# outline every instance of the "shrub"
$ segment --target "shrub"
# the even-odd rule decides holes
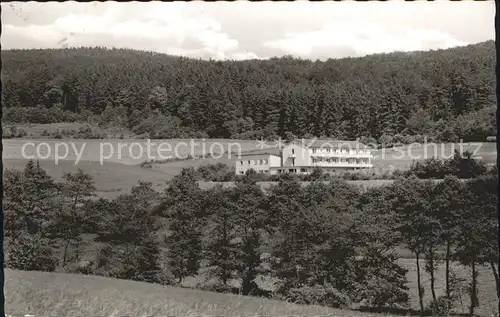
[[[17,236],[6,245],[6,267],[26,271],[46,271],[53,272],[58,264],[58,260],[54,254],[52,248],[48,245],[48,240],[41,237],[41,235],[31,235],[26,233],[22,233]]]
[[[304,286],[296,288],[291,288],[286,292],[275,295],[276,299],[292,302],[297,304],[310,305],[319,305],[337,308],[348,308],[350,304],[349,298],[330,285],[326,285]]]
[[[385,134],[384,134],[379,137],[378,143],[384,145],[382,146],[387,147],[393,143],[393,137],[389,135]]]
[[[225,285],[221,282],[218,280],[208,280],[210,281],[201,282],[197,283],[196,288],[201,290],[213,292],[224,293],[232,293],[232,287],[229,285]]]
[[[439,296],[436,300],[432,300],[429,305],[427,309],[428,313],[433,316],[449,316],[449,314],[451,310],[450,300],[449,300],[444,296],[440,297]]]
[[[376,148],[377,146],[377,140],[371,136],[369,137],[361,136],[363,137],[360,137],[359,141],[365,145],[366,145],[372,148]]]
[[[416,143],[420,143],[420,144],[424,143],[425,139],[425,137],[419,134],[415,135],[414,136],[414,141],[412,142]]]
[[[148,161],[145,161],[141,163],[140,166],[142,168],[152,168],[152,163]]]
[[[409,300],[406,274],[408,270],[397,264],[397,257],[390,254],[384,255],[375,249],[370,251],[362,258],[356,260],[356,264],[358,275],[356,282],[352,284],[351,296],[357,302],[361,302],[370,307],[381,308],[385,307],[396,308],[407,308]]]
[[[393,136],[392,144],[393,143],[396,147],[396,145],[400,145],[404,143],[405,141],[405,137],[402,135],[398,133]]]
[[[95,270],[96,274],[115,278],[126,279],[162,284],[166,283],[171,284],[171,276],[158,266],[159,254],[158,244],[153,238],[148,238],[142,241],[140,245],[126,244],[110,246],[106,246],[100,250],[96,263]]]
[[[314,181],[323,179],[328,178],[328,175],[325,175],[320,167],[314,167],[313,171],[308,175],[305,175],[304,180],[307,181]]]
[[[67,265],[63,268],[63,273],[77,274],[94,275],[95,273],[96,265],[94,261],[87,260],[83,260],[77,263],[71,263]]]

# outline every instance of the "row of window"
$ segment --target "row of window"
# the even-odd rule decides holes
[[[290,169],[286,170],[287,169],[283,170],[278,170],[278,173],[288,172],[291,173],[296,173],[297,171],[297,169]],[[305,173],[308,172],[308,169],[304,168],[301,168],[300,171],[301,173]]]
[[[279,174],[282,173],[297,173],[297,169],[281,169],[277,171]],[[329,173],[334,173],[337,171],[333,168],[328,168],[330,169],[323,169],[324,172]],[[305,168],[301,168],[299,172],[304,173],[310,172],[313,170],[309,170]],[[358,168],[353,167],[347,170],[360,170],[363,168]],[[346,171],[343,169],[339,171]]]
[[[269,173],[269,170],[259,170],[255,172],[260,173],[267,173],[265,174]],[[245,171],[240,171],[240,174],[243,175],[245,174]]]
[[[268,160],[266,159],[260,159],[258,160],[248,160],[248,165],[266,165],[268,164]],[[244,163],[244,161],[240,161],[240,165],[243,165]]]
[[[349,153],[358,154],[369,154],[369,152],[368,151],[360,150],[336,150],[329,148],[325,148],[323,149],[312,149],[312,153],[323,152],[332,153],[341,153],[345,154]]]
[[[337,158],[312,158],[312,162],[315,163],[325,162],[330,163],[341,163],[360,164],[368,164],[369,162],[368,160],[364,159],[355,159]]]

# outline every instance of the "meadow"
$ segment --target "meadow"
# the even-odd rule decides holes
[[[67,140],[69,150],[66,158],[55,160],[56,156],[55,149],[59,147],[59,158],[65,154],[63,147],[59,145],[63,140],[42,140],[10,139],[3,141],[3,159],[4,169],[23,169],[29,157],[46,159],[38,159],[41,166],[53,177],[60,181],[64,173],[74,172],[79,168],[93,177],[97,189],[96,194],[101,197],[108,197],[112,198],[127,192],[140,181],[147,181],[153,183],[154,187],[161,191],[165,186],[167,181],[174,177],[185,167],[198,167],[202,165],[219,163],[234,164],[230,154],[222,154],[221,148],[237,150],[237,147],[231,144],[238,143],[242,152],[256,149],[256,141],[238,140],[197,140],[194,146],[190,147],[191,140],[155,140],[151,142],[169,144],[173,150],[170,154],[163,152],[164,157],[175,153],[182,158],[192,155],[196,156],[208,152],[211,146],[216,158],[194,158],[186,160],[171,161],[167,163],[151,164],[150,168],[144,168],[139,165],[147,159],[147,152],[144,157],[138,157],[138,146],[131,146],[135,142],[139,143],[146,149],[146,141],[142,140]],[[117,150],[120,144],[130,144],[131,152],[123,146],[121,154]],[[24,155],[22,147],[28,142],[35,144],[27,146]],[[111,156],[100,163],[100,152],[105,157]],[[45,143],[50,146],[41,146],[37,154],[37,145]],[[156,149],[152,145],[151,156],[154,156]],[[112,144],[101,146],[101,142]],[[177,151],[174,148],[181,143]]]
[[[471,143],[436,143],[404,145],[399,147],[379,149],[372,151],[373,158],[372,163],[375,168],[391,168],[404,169],[409,168],[413,162],[421,161],[433,157],[444,159],[452,157],[455,149],[462,153],[468,151],[473,153],[473,157],[484,161],[488,164],[496,163],[497,154],[496,143],[485,142]]]
[[[4,139],[3,144],[4,148],[3,159],[25,159],[30,158],[51,161],[75,161],[112,162],[130,165],[135,165],[146,161],[170,159],[182,159],[198,157],[204,154],[215,158],[236,157],[236,154],[258,149],[258,141],[246,140],[208,139],[179,139],[157,140],[129,139],[108,139],[102,140],[88,139]]]
[[[5,269],[5,308],[6,314],[21,316],[28,314],[39,316],[184,316],[222,316],[226,317],[241,316],[367,316],[366,313],[347,310],[342,310],[317,306],[301,306],[279,301],[202,291],[185,288],[164,286],[139,282],[73,274],[34,272],[28,272]]]
[[[304,306],[280,301],[203,291],[188,288],[204,277],[186,279],[183,287],[175,287],[94,276],[73,274],[38,272],[28,272],[5,269],[5,306],[7,314],[15,315],[34,314],[32,315],[84,316],[163,316],[167,315],[184,316],[343,316],[376,316],[383,315],[352,310],[343,310],[317,306]],[[477,316],[491,316],[498,311],[494,281],[491,271],[488,267],[479,267],[479,299],[480,305],[477,309]],[[407,274],[410,290],[411,309],[418,310],[418,295],[416,291],[416,267],[414,259],[400,259],[400,264],[409,270]],[[467,314],[469,297],[464,293],[454,310],[455,314]],[[438,296],[444,294],[444,265],[438,268],[436,292]],[[422,281],[426,291],[424,300],[427,305],[431,299],[429,274],[422,272]],[[452,266],[462,278],[468,278],[471,272],[454,262]],[[263,279],[264,283],[272,284],[270,280]],[[273,288],[269,285],[265,288]]]

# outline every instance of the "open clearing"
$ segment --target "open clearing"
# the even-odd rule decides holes
[[[481,143],[470,143],[452,143],[420,144],[406,145],[401,147],[376,150],[372,151],[373,158],[372,162],[375,168],[386,169],[394,168],[401,169],[407,169],[415,161],[422,161],[431,157],[444,158],[448,158],[453,156],[455,149],[462,153],[466,151],[472,152],[474,158],[480,159],[486,162],[486,164],[496,163],[497,154],[496,147],[496,143],[491,143],[487,142]]]

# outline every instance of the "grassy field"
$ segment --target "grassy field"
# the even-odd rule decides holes
[[[211,155],[215,158],[228,158],[224,153],[241,153],[257,149],[257,141],[247,140],[205,139],[186,139],[152,140],[124,139],[108,139],[104,140],[86,139],[38,139],[34,140],[28,139],[3,139],[3,159],[26,159],[30,157],[55,161],[57,156],[60,160],[74,161],[78,159],[89,161],[122,163],[128,165],[136,165],[145,161],[158,160],[169,158],[183,159],[189,156]]]
[[[377,315],[356,311],[332,309],[327,307],[294,305],[289,303],[258,298],[221,294],[179,287],[172,287],[93,276],[71,274],[36,272],[25,272],[5,269],[5,305],[7,314],[16,315],[31,314],[35,315],[82,316],[143,316],[147,315],[158,316],[172,315],[181,316],[338,316],[360,316]],[[479,272],[479,296],[480,306],[476,310],[478,316],[489,316],[498,311],[493,275],[489,269],[480,267]],[[418,309],[418,297],[416,287],[416,266],[414,260],[402,259],[400,264],[409,269],[408,275],[410,291],[410,301],[412,309]],[[437,296],[444,294],[444,269],[442,265],[437,272]],[[422,278],[426,290],[425,301],[426,305],[431,299],[429,275],[423,271]],[[463,301],[458,303],[455,313],[462,314],[468,311],[468,296],[464,293]],[[471,272],[456,264],[453,266],[461,276],[468,278]],[[192,279],[185,284],[195,284]]]
[[[334,309],[316,306],[299,306],[280,301],[215,293],[176,287],[166,287],[152,284],[90,276],[37,272],[24,272],[5,269],[5,308],[6,314],[17,315],[31,314],[37,316],[185,316],[324,316],[367,316],[367,313]]]
[[[388,169],[392,168],[403,169],[408,168],[415,161],[422,161],[428,158],[434,157],[441,158],[448,158],[452,156],[455,149],[462,153],[468,151],[475,154],[474,157],[484,160],[487,164],[496,163],[497,154],[496,147],[496,143],[486,143],[450,143],[428,144],[424,145],[422,144],[406,145],[401,147],[376,150],[372,152],[373,157],[372,162],[375,168],[384,169]]]
[[[62,140],[37,140],[33,143],[46,142],[51,145],[51,156],[47,159],[39,160],[41,166],[56,180],[60,180],[65,172],[74,172],[79,168],[90,174],[93,178],[97,189],[96,194],[102,197],[114,197],[127,192],[140,181],[149,181],[159,190],[165,189],[165,183],[179,173],[185,167],[198,167],[202,165],[220,163],[233,164],[233,160],[227,155],[223,155],[219,158],[194,159],[175,161],[159,164],[152,164],[152,168],[143,168],[138,165],[143,162],[144,158],[136,159],[130,156],[125,149],[120,160],[116,152],[109,160],[104,160],[102,165],[99,161],[99,155],[100,149],[99,140],[73,140],[78,152],[80,152],[84,143],[82,159],[76,164],[76,155],[71,148],[67,159],[54,161],[56,143]],[[28,159],[23,158],[21,149],[26,140],[3,140],[4,151],[3,156],[4,169],[23,169]],[[231,144],[238,140],[210,140],[203,143],[208,148],[214,144],[221,144],[226,150],[234,148]],[[255,141],[240,141],[242,151],[255,150]],[[181,142],[189,143],[189,140],[168,140],[173,147]],[[104,140],[101,142],[112,142],[116,150],[118,142],[129,142],[125,140]],[[187,146],[179,149],[180,155],[189,155]],[[199,147],[195,147],[195,154],[199,154],[202,149],[201,141]],[[212,151],[216,152],[219,146],[214,146]],[[42,155],[50,154],[46,148]],[[30,156],[36,153],[28,152]],[[33,146],[27,149],[33,150]]]
[[[111,198],[130,192],[130,189],[140,181],[150,181],[160,190],[165,187],[165,181],[178,173],[178,170],[159,169],[155,167],[148,169],[142,168],[138,165],[133,166],[116,163],[107,162],[101,166],[98,162],[82,161],[76,167],[72,161],[62,161],[55,165],[53,161],[45,161],[41,160],[39,165],[46,170],[55,180],[60,180],[65,172],[74,172],[79,168],[90,174],[93,178],[97,189],[95,194],[101,197],[106,197]],[[4,169],[23,169],[27,160],[11,159],[3,159]]]

